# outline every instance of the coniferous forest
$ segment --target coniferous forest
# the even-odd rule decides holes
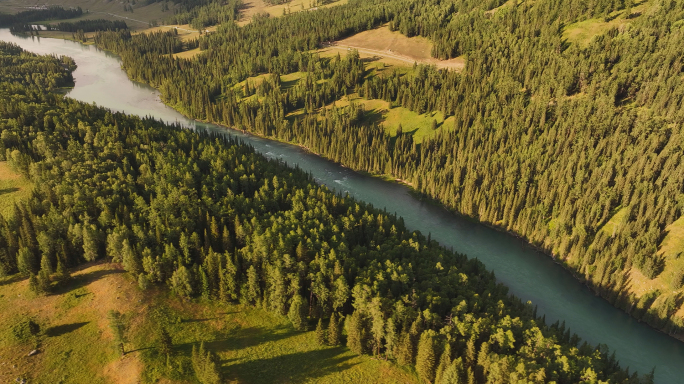
[[[118,53],[129,76],[159,89],[165,102],[188,116],[303,145],[312,151],[357,170],[388,175],[408,182],[420,193],[463,215],[516,234],[549,253],[604,298],[635,317],[669,334],[681,337],[684,321],[675,314],[682,305],[682,271],[674,271],[672,290],[656,290],[638,297],[628,289],[633,272],[652,280],[664,272],[665,258],[657,251],[671,224],[682,216],[684,179],[681,144],[684,91],[682,72],[684,3],[670,0],[653,0],[644,14],[633,10],[634,1],[569,1],[543,0],[534,2],[398,0],[352,1],[348,4],[275,18],[257,16],[245,27],[227,21],[197,41],[203,53],[187,60],[170,55],[184,49],[171,32],[133,36],[125,31],[99,33],[95,40],[100,46]],[[463,57],[467,65],[461,73],[420,65],[408,73],[400,71],[371,75],[353,51],[347,56],[321,57],[314,51],[324,43],[383,25],[409,36],[424,36],[433,43],[432,56],[443,59]],[[333,101],[352,93],[420,113],[438,110],[455,121],[417,143],[409,133],[391,134],[371,121],[361,106],[335,107]],[[611,20],[618,14],[632,21],[628,25],[607,30],[586,44],[570,43],[562,33],[568,25],[588,19]],[[280,76],[301,71],[305,76],[293,86],[281,85]],[[620,231],[604,230],[617,213],[621,218]],[[250,83],[249,78],[270,72],[265,81]]]
[[[74,63],[70,59],[30,54],[11,44],[0,43],[0,156],[36,185],[29,198],[15,207],[13,215],[0,221],[0,267],[3,274],[24,273],[34,291],[47,290],[79,264],[105,258],[120,264],[143,285],[167,285],[177,296],[249,304],[288,317],[295,328],[302,329],[317,321],[321,341],[335,344],[344,343],[355,353],[382,355],[404,365],[413,365],[422,380],[441,383],[474,383],[525,382],[592,383],[609,380],[615,383],[650,383],[652,375],[638,376],[622,370],[604,346],[594,347],[582,342],[561,324],[546,325],[533,308],[511,295],[480,262],[452,252],[417,232],[408,231],[397,217],[316,184],[308,174],[257,154],[248,145],[220,136],[169,126],[149,118],[141,119],[69,99],[51,91],[70,84]],[[192,349],[192,363],[199,382],[216,382],[220,376],[213,356],[202,347]],[[354,71],[354,56],[320,65],[323,72],[346,66]],[[122,340],[119,313],[109,313],[115,340]],[[330,319],[326,335],[319,319]],[[346,318],[343,335],[339,319]],[[165,345],[170,346],[170,335],[164,335]]]

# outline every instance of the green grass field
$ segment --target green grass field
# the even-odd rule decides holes
[[[317,345],[313,331],[301,332],[294,330],[287,319],[260,309],[229,304],[184,302],[164,294],[158,296],[136,338],[137,348],[141,348],[141,358],[144,364],[142,382],[153,382],[164,379],[181,381],[189,379],[192,375],[190,358],[192,347],[204,341],[207,349],[215,352],[219,356],[223,373],[231,382],[250,383],[287,383],[291,382],[350,383],[376,382],[381,383],[407,383],[418,382],[415,374],[382,359],[355,355],[345,347],[329,347]],[[173,339],[175,351],[172,357],[168,360],[156,351],[154,338],[160,325],[167,328]]]
[[[28,281],[18,276],[3,278],[0,283],[0,361],[5,362],[0,367],[0,383],[12,382],[19,377],[25,378],[31,382],[52,383],[98,383],[119,382],[118,375],[128,373],[120,363],[112,344],[105,315],[110,308],[131,312],[132,298],[138,293],[134,290],[117,288],[127,284],[124,275],[107,265],[98,264],[90,266],[76,273],[68,286],[58,289],[56,293],[44,296],[36,296],[28,290]],[[29,316],[41,325],[41,334],[33,340],[17,340],[10,328],[25,316]],[[34,348],[41,352],[31,358],[26,354]]]
[[[17,203],[28,196],[33,186],[31,182],[17,173],[13,171],[6,161],[2,161],[0,164],[0,213],[6,218],[13,214],[15,202]]]
[[[415,383],[419,381],[412,369],[404,369],[383,359],[355,355],[345,347],[320,346],[315,342],[314,323],[307,332],[295,331],[286,318],[257,308],[211,302],[183,301],[167,292],[163,287],[142,292],[133,279],[113,264],[95,262],[74,273],[71,283],[46,296],[36,296],[29,291],[27,280],[17,276],[0,278],[0,360],[0,383],[12,382],[17,378],[26,378],[29,382],[52,383],[114,383],[195,382],[190,358],[192,346],[204,341],[207,348],[218,354],[222,371],[231,382],[248,383],[285,383],[296,382],[319,383]],[[107,316],[108,310],[118,310],[124,315],[128,337],[125,357],[119,357],[112,339]],[[15,339],[11,327],[24,317],[29,316],[41,324],[42,332],[37,338],[22,341]],[[173,340],[175,353],[168,359],[157,352],[157,336],[160,325],[169,330]],[[36,348],[41,352],[29,358],[28,352]]]
[[[579,22],[567,25],[562,36],[570,42],[578,44],[583,47],[586,47],[594,37],[602,34],[613,28],[623,28],[643,13],[647,12],[651,4],[650,0],[643,0],[641,1],[635,1],[635,6],[628,10],[623,10],[612,12],[607,18],[597,18],[584,20]]]

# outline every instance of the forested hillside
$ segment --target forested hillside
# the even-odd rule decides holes
[[[682,213],[683,187],[681,136],[683,119],[682,34],[684,3],[669,0],[633,1],[506,1],[355,1],[338,7],[288,15],[281,18],[257,18],[243,28],[229,22],[198,41],[203,53],[187,61],[169,56],[181,48],[170,35],[138,36],[111,32],[98,35],[95,42],[120,54],[129,76],[160,88],[164,101],[189,116],[304,145],[315,152],[353,168],[406,180],[417,190],[460,213],[517,234],[550,253],[613,304],[657,328],[681,338],[684,322],[681,317],[683,268],[678,258],[682,248],[666,254],[658,249]],[[467,67],[461,73],[420,66],[414,70],[378,73],[367,69],[353,53],[344,58],[321,58],[314,52],[320,44],[385,24],[407,36],[420,35],[432,39],[435,58],[465,57]],[[350,93],[419,112],[439,111],[455,120],[452,126],[434,126],[434,134],[417,144],[409,132],[390,134],[376,124],[360,107],[338,108],[331,103]],[[607,28],[586,44],[573,43],[564,37],[565,30],[575,23],[591,19],[598,26],[620,18],[620,28]],[[294,84],[281,84],[279,76],[300,71],[303,78]],[[274,74],[259,84],[241,81],[263,73]]]
[[[408,232],[400,219],[315,184],[306,173],[256,154],[250,147],[222,137],[165,125],[152,119],[140,119],[71,100],[46,90],[69,82],[71,65],[69,58],[41,57],[0,42],[0,154],[37,187],[9,218],[0,218],[0,271],[29,277],[31,287],[38,295],[54,288],[71,267],[105,257],[122,264],[141,286],[167,285],[178,297],[242,302],[288,317],[296,329],[304,330],[317,321],[322,344],[344,342],[354,353],[383,355],[403,365],[414,365],[422,380],[444,383],[490,383],[522,380],[560,383],[611,381],[613,383],[653,382],[621,370],[605,347],[593,348],[557,323],[551,327],[536,317],[531,306],[508,294],[479,261],[451,252],[417,232]],[[191,355],[200,382],[222,374],[203,349]],[[339,319],[346,316],[346,338]]]

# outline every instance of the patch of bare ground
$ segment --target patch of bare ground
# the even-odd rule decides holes
[[[406,65],[413,65],[413,63],[425,64],[453,70],[462,70],[465,66],[465,60],[460,57],[447,60],[441,60],[431,57],[432,43],[426,38],[418,36],[409,38],[397,31],[391,32],[387,25],[359,33],[347,38],[324,45],[324,49],[348,51],[355,48],[361,55],[379,57],[382,61],[389,60],[394,61],[388,64],[395,65],[398,61]]]

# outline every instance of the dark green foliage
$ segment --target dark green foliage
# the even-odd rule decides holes
[[[11,329],[14,336],[18,341],[23,342],[29,341],[33,338],[37,337],[40,333],[41,329],[40,325],[33,319],[27,316],[18,320],[13,324]]]
[[[81,20],[74,22],[61,22],[54,24],[43,24],[41,30],[56,31],[73,32],[71,33],[79,32],[79,34],[90,32],[103,31],[112,31],[129,29],[124,21],[113,21],[101,19],[96,19],[94,20]],[[15,24],[9,29],[13,33],[31,32],[36,31],[35,24]]]
[[[511,295],[480,262],[444,249],[418,232],[406,230],[401,219],[316,184],[306,173],[256,154],[252,148],[225,137],[168,126],[155,120],[127,116],[49,93],[44,86],[68,77],[68,60],[24,54],[14,46],[0,43],[0,76],[0,142],[14,167],[23,171],[37,186],[29,198],[17,207],[11,221],[0,221],[0,240],[4,246],[3,264],[14,274],[21,268],[30,274],[40,270],[40,260],[35,255],[47,254],[53,266],[57,259],[71,267],[106,255],[121,262],[133,275],[144,276],[150,284],[167,284],[179,295],[189,299],[203,295],[209,300],[234,300],[256,305],[279,314],[287,313],[295,328],[306,329],[308,317],[323,318],[334,312],[347,315],[347,343],[354,352],[382,354],[399,331],[394,353],[398,361],[412,365],[417,352],[422,363],[437,358],[416,350],[422,334],[430,335],[432,346],[451,340],[455,356],[466,356],[463,376],[480,380],[486,372],[504,372],[504,364],[523,371],[511,371],[517,381],[541,371],[547,379],[565,383],[579,382],[586,369],[593,369],[600,381],[625,382],[625,374],[603,349],[587,347],[576,349],[559,324],[549,326],[534,316],[534,310]],[[195,352],[194,367],[200,382],[220,381],[218,365],[212,354]],[[351,87],[356,81],[349,71],[359,65],[357,56],[351,55],[326,67],[348,78]],[[123,352],[125,333],[121,315],[112,312],[109,321],[119,349]],[[149,49],[170,53],[174,45],[152,44]],[[476,347],[491,339],[493,345],[486,354]],[[558,370],[559,361],[568,361],[569,370]],[[430,377],[434,369],[420,368]]]
[[[215,353],[206,350],[203,341],[198,349],[194,346],[193,346],[191,358],[193,367],[197,380],[202,384],[218,384],[222,382],[222,376],[218,359]]]
[[[163,326],[159,328],[158,335],[158,349],[161,354],[168,355],[172,353],[173,349],[173,343],[172,338],[167,329]]]
[[[679,26],[684,2],[657,0],[657,6],[632,21],[629,28],[607,30],[584,47],[567,42],[563,33],[569,24],[631,8],[626,2],[606,0],[588,2],[549,0],[521,3],[511,2],[495,12],[488,12],[505,1],[351,1],[348,5],[274,18],[259,17],[244,28],[228,22],[197,42],[205,53],[190,60],[176,60],[167,54],[184,47],[167,33],[147,36],[110,32],[97,35],[99,45],[118,52],[130,77],[160,88],[163,99],[189,116],[300,144],[319,154],[357,170],[393,176],[411,183],[419,192],[464,215],[515,232],[533,244],[572,263],[568,267],[612,303],[621,295],[627,309],[637,300],[627,292],[629,270],[634,267],[652,279],[663,271],[664,261],[655,254],[666,227],[681,216],[684,183],[679,146],[684,122],[681,67],[675,58],[684,55]],[[353,54],[346,58],[320,58],[309,52],[323,43],[384,24],[408,36],[421,35],[433,40],[432,56],[443,59],[466,55],[467,67],[460,73],[419,66],[407,74],[397,72],[370,77]],[[368,121],[359,107],[319,109],[350,92],[384,100],[420,113],[440,111],[455,122],[417,145],[410,134],[390,135]],[[619,208],[628,210],[627,220],[615,234],[601,230]],[[672,316],[648,322],[672,333],[684,330],[682,319]],[[261,83],[235,90],[236,83],[268,71],[276,75]],[[306,76],[294,86],[284,87],[278,75],[302,71]],[[284,118],[297,109],[305,110],[301,118]]]
[[[65,9],[59,6],[51,6],[46,9],[34,9],[20,12],[13,15],[0,13],[0,27],[8,27],[14,24],[20,24],[39,21],[76,18],[80,16],[84,13],[80,7],[68,9]]]

